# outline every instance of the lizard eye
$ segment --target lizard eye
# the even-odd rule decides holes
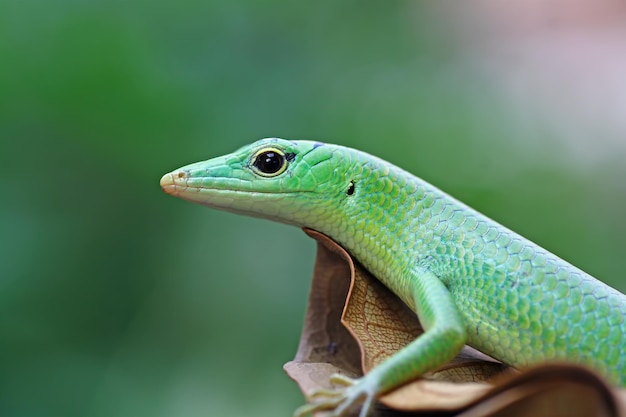
[[[256,173],[265,177],[271,177],[278,176],[286,170],[287,166],[287,160],[285,154],[280,150],[273,148],[265,148],[254,155],[251,160],[251,166]]]

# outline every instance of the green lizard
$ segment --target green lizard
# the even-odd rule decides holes
[[[551,360],[567,360],[591,366],[616,383],[626,386],[626,296],[453,198],[428,183],[385,161],[360,151],[340,146],[309,141],[293,141],[271,138],[259,140],[228,155],[189,165],[162,176],[161,185],[165,192],[181,198],[215,208],[314,229],[328,235],[344,247],[415,312],[426,330],[424,334],[361,378],[352,380],[338,375],[331,380],[342,385],[335,390],[319,392],[295,413],[299,416],[319,410],[333,410],[332,416],[344,416],[354,406],[361,405],[360,417],[366,417],[379,396],[444,364],[455,356],[465,343],[516,368]]]

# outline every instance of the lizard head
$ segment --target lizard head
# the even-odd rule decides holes
[[[334,210],[340,209],[343,201],[355,192],[354,176],[351,172],[356,164],[345,163],[351,154],[337,151],[346,148],[309,141],[292,141],[274,138],[267,138],[243,147],[230,154],[185,166],[163,176],[160,183],[165,192],[189,201],[218,209],[275,220],[300,226],[323,227]]]

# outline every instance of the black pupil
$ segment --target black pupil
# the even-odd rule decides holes
[[[272,174],[278,172],[282,167],[284,163],[284,157],[280,154],[273,151],[267,151],[257,156],[254,162],[254,166],[264,173],[268,174]]]

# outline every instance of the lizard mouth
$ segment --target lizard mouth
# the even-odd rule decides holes
[[[212,187],[204,186],[196,181],[191,177],[187,171],[181,170],[177,170],[163,175],[160,181],[160,186],[164,192],[170,195],[196,202],[203,202],[203,200],[198,196],[208,192],[221,192],[225,191],[220,187],[216,187],[214,183]]]
[[[160,185],[164,192],[171,195],[176,195],[177,193],[177,187],[174,181],[173,174],[169,173],[164,175],[163,176],[160,181]]]
[[[163,191],[168,194],[175,196],[178,196],[184,189],[189,188],[187,185],[184,185],[179,182],[177,184],[177,179],[180,181],[185,181],[187,177],[186,173],[182,171],[178,171],[176,172],[168,173],[163,176],[160,181],[160,185]]]
[[[247,190],[237,189],[236,184],[229,183],[229,181],[215,181],[209,186],[203,184],[196,178],[192,177],[188,171],[182,170],[178,170],[165,174],[160,181],[160,186],[165,193],[191,202],[209,207],[241,214],[264,218],[286,223],[300,224],[281,216],[280,201],[296,193],[288,191],[276,192],[269,190]],[[261,199],[254,197],[264,195]]]
[[[168,194],[174,196],[189,199],[193,201],[197,199],[190,197],[190,194],[203,194],[207,192],[211,192],[225,194],[233,194],[244,195],[259,194],[279,196],[289,194],[294,194],[294,191],[284,190],[243,189],[239,189],[225,181],[224,182],[216,181],[209,187],[199,184],[191,177],[187,171],[183,170],[178,170],[163,175],[160,181],[160,185],[163,191]],[[218,176],[213,179],[219,179]],[[302,193],[307,191],[299,191]]]
[[[164,174],[160,181],[160,185],[163,191],[168,194],[189,201],[212,207],[225,209],[226,208],[231,209],[233,204],[233,199],[231,194],[236,193],[236,191],[232,191],[227,188],[217,187],[215,182],[211,188],[203,185],[190,176],[188,172],[184,170],[179,170]]]

